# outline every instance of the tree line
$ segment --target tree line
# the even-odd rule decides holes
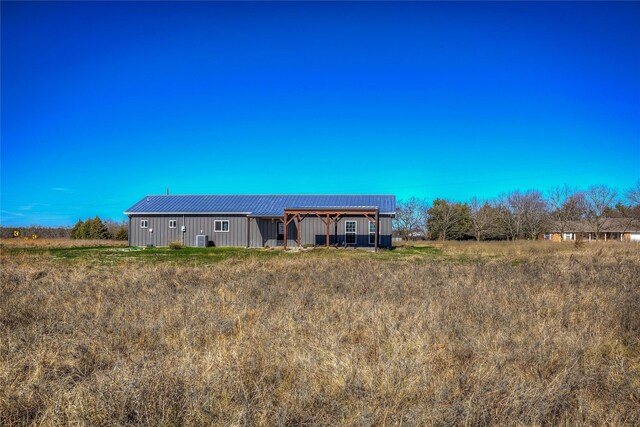
[[[105,239],[128,240],[128,232],[127,221],[116,221],[109,219],[103,220],[97,216],[94,218],[89,218],[84,221],[80,219],[73,227],[47,227],[34,225],[25,227],[0,227],[0,238],[32,238],[40,239],[61,238],[84,239]]]
[[[438,198],[432,201],[415,197],[399,201],[393,230],[405,240],[420,238],[435,240],[460,240],[464,239],[487,240],[498,240],[535,239],[553,225],[564,239],[565,230],[571,221],[584,221],[596,236],[602,231],[610,218],[618,218],[627,219],[630,226],[632,220],[640,220],[640,179],[634,186],[622,192],[603,185],[595,185],[583,190],[566,185],[557,187],[548,192],[546,196],[539,190],[513,191],[489,200],[474,198],[467,202],[462,202]]]

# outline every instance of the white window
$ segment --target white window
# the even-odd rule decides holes
[[[277,232],[278,236],[283,236],[284,234],[284,223],[282,222],[278,222],[277,225]]]
[[[217,232],[228,232],[229,230],[229,221],[227,220],[215,220],[214,223],[214,231]]]
[[[350,221],[345,221],[345,232],[346,244],[356,244],[357,222],[352,220],[348,220]]]
[[[573,233],[564,233],[564,240],[573,240]]]
[[[544,235],[544,240],[551,240],[552,237],[551,234],[547,233],[545,234]]]
[[[375,244],[375,223],[370,221],[369,224],[369,244],[371,245]]]
[[[177,220],[169,220],[169,228],[177,228]]]
[[[140,220],[140,228],[148,228],[148,220]]]

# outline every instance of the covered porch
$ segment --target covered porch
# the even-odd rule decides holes
[[[296,228],[296,243],[299,248],[301,245],[301,228],[305,219],[311,217],[317,218],[325,225],[325,246],[329,247],[331,243],[331,226],[334,225],[334,241],[337,245],[338,229],[338,222],[343,218],[354,216],[361,216],[367,219],[370,228],[366,231],[368,236],[373,235],[373,247],[376,252],[379,246],[380,217],[378,208],[374,207],[360,207],[356,208],[350,207],[340,208],[329,207],[325,208],[285,208],[284,213],[284,249],[287,250],[287,230],[290,223],[295,222]],[[358,238],[357,229],[349,230],[348,223],[345,229],[345,245],[358,245]],[[371,233],[371,224],[373,224],[373,233]]]

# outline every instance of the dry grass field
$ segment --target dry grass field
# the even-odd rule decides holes
[[[339,250],[313,250],[285,255],[278,250],[193,249],[126,252],[117,247],[74,247],[63,242],[26,245],[6,241],[0,246],[0,425],[357,425],[640,425],[640,246],[613,242],[576,245],[538,242],[432,244],[375,253]]]

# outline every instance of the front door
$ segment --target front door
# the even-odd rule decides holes
[[[278,245],[282,245],[284,240],[284,223],[281,221],[277,221],[276,224],[277,244]]]

